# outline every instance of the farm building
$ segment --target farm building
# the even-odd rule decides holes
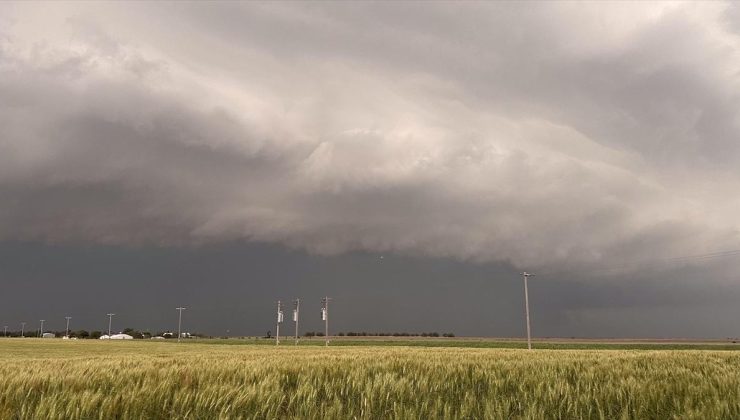
[[[120,333],[118,334],[113,334],[109,336],[108,335],[104,335],[100,336],[100,339],[119,339],[117,340],[126,339],[133,339],[133,336],[126,334]]]

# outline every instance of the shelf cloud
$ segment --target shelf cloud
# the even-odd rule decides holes
[[[0,225],[0,240],[180,245],[215,243],[238,239],[279,244],[317,254],[333,255],[353,251],[386,252],[484,262],[502,261],[523,267],[584,267],[740,248],[740,35],[740,8],[734,3],[619,3],[592,4],[436,3],[226,3],[222,4],[146,3],[6,3],[0,5]]]

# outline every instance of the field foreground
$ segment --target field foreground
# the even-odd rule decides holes
[[[740,352],[699,350],[684,351],[668,350],[543,350],[533,351],[505,349],[392,347],[232,346],[193,343],[151,342],[118,342],[0,339],[0,419],[114,419],[371,418],[531,418],[740,419]]]

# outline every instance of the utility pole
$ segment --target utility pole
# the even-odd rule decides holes
[[[298,327],[299,319],[300,303],[300,299],[296,298],[293,303],[294,303],[293,320],[295,324],[295,345],[298,345],[299,337]]]
[[[332,300],[328,296],[322,299],[322,308],[321,312],[322,316],[322,319],[325,323],[325,346],[329,346],[329,301]]]
[[[7,337],[7,332],[8,326],[4,326],[4,336]]]
[[[525,296],[526,323],[527,335],[527,342],[528,350],[532,349],[531,343],[530,320],[529,310],[528,289],[528,278],[534,276],[534,274],[523,272],[522,275],[523,275]]]
[[[43,337],[43,323],[46,321],[42,319],[41,321],[40,319],[40,330],[39,337]]]
[[[21,327],[22,325],[21,332],[21,338],[24,338],[24,331],[26,323],[27,322],[21,322]]]
[[[280,339],[279,340],[280,334],[280,325],[283,321],[283,313],[281,309],[281,301],[277,300],[277,316],[276,337],[276,345],[279,345]]]
[[[66,337],[69,338],[69,325],[71,317],[67,316],[65,317],[66,321]]]
[[[109,318],[108,339],[109,338],[110,340],[111,335],[112,317],[116,314],[112,313],[108,313],[107,315]]]
[[[181,325],[182,315],[182,311],[188,309],[184,307],[178,307],[175,309],[179,311],[178,330],[178,343],[180,342],[181,334]]]

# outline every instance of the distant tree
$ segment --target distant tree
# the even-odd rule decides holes
[[[74,337],[77,337],[83,339],[89,338],[90,334],[88,331],[84,330],[79,330],[70,334]]]
[[[144,337],[143,336],[141,332],[132,328],[125,328],[122,332],[125,334],[129,335],[136,339],[140,339]]]
[[[345,337],[345,333],[343,332],[339,332],[338,335],[339,336],[343,337],[344,335]]]
[[[89,337],[92,339],[98,339],[101,337],[102,333],[101,331],[92,331]]]

